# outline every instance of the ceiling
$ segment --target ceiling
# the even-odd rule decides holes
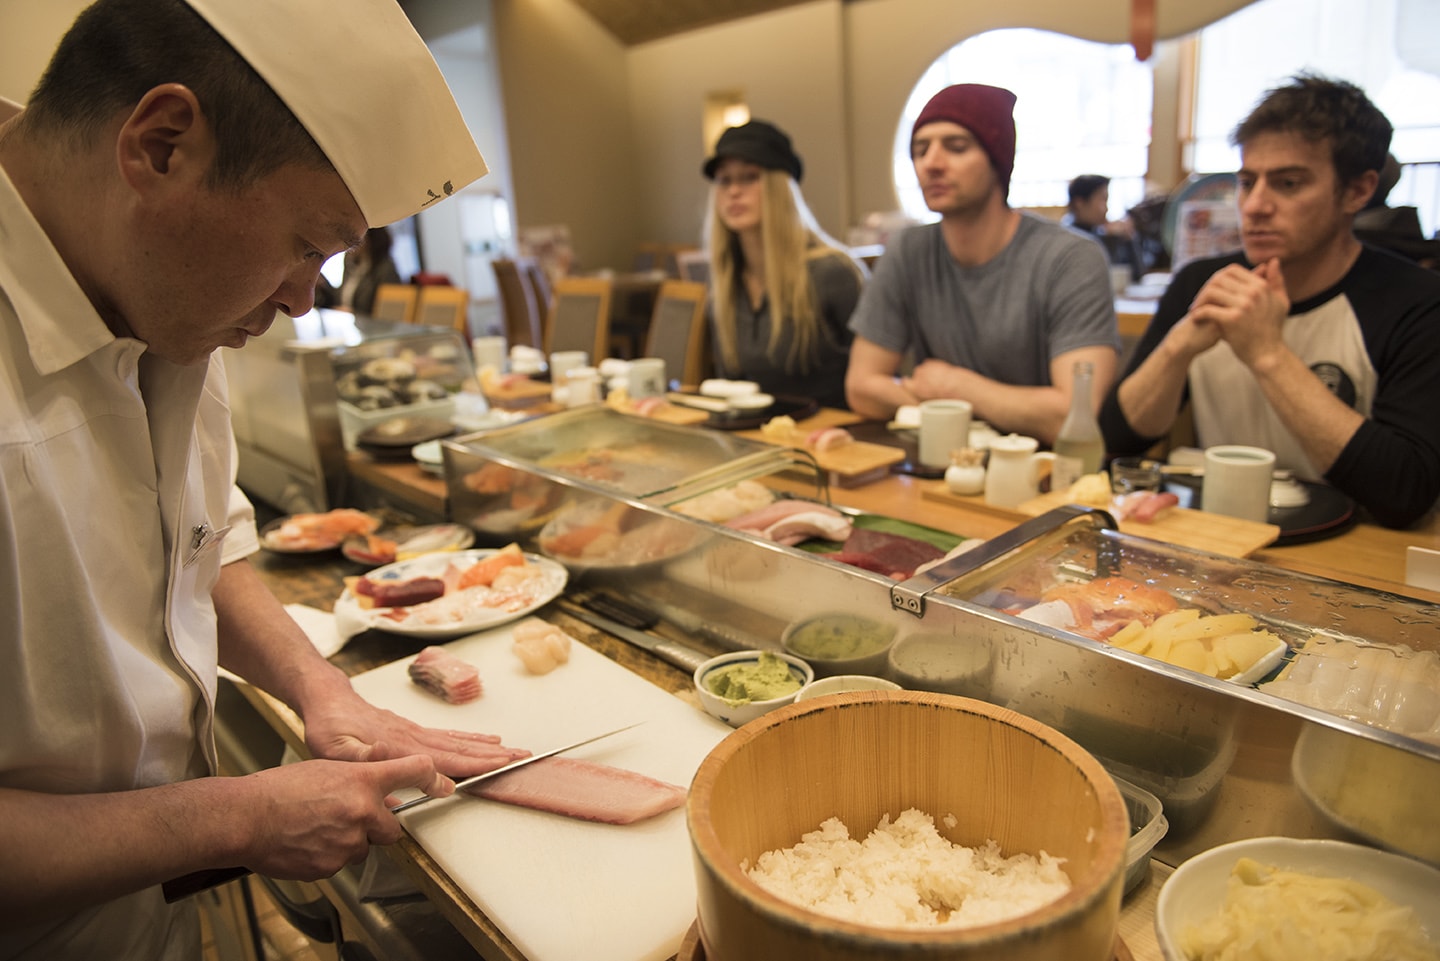
[[[588,13],[625,45],[633,45],[736,19],[795,5],[809,0],[572,0],[576,5]]]

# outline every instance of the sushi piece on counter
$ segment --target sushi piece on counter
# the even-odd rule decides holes
[[[554,757],[545,759],[463,789],[468,793],[490,800],[549,812],[572,818],[622,825],[644,820],[684,804],[687,792],[682,787],[616,767],[578,759]]]
[[[451,704],[464,704],[478,699],[483,691],[476,667],[441,647],[429,646],[422,650],[408,668],[409,677],[416,684]]]

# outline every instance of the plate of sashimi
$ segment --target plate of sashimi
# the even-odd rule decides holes
[[[522,552],[516,544],[500,549],[477,549],[424,555],[375,569],[364,576],[346,579],[346,588],[333,608],[339,623],[428,639],[455,637],[491,628],[530,614],[562,593],[569,575],[564,566],[548,558]]]

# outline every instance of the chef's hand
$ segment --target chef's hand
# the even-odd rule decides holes
[[[1240,360],[1253,370],[1286,348],[1282,338],[1282,327],[1291,305],[1278,259],[1271,259],[1250,270],[1232,264],[1219,271],[1207,281],[1192,306],[1190,317],[1203,324],[1212,324],[1220,337],[1227,342]]]
[[[304,713],[305,742],[314,757],[348,761],[379,761],[420,754],[433,761],[434,777],[430,785],[415,785],[433,796],[451,793],[448,777],[458,778],[487,772],[529,755],[530,751],[505,747],[498,736],[460,731],[426,728],[387,710],[376,707],[351,691],[325,699],[321,704],[308,706]]]
[[[429,757],[414,755],[375,763],[353,763],[325,760],[306,761],[265,770],[239,779],[243,796],[238,820],[240,850],[236,860],[257,873],[286,880],[314,880],[331,876],[346,865],[363,860],[372,844],[392,844],[403,833],[399,819],[389,811],[391,794],[404,788],[432,789],[438,782],[451,783],[437,773]]]

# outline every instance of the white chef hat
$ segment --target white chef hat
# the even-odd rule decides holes
[[[432,56],[395,0],[186,0],[264,79],[307,130],[341,176],[371,227],[385,225],[413,214],[469,184],[488,172],[484,161]]]

